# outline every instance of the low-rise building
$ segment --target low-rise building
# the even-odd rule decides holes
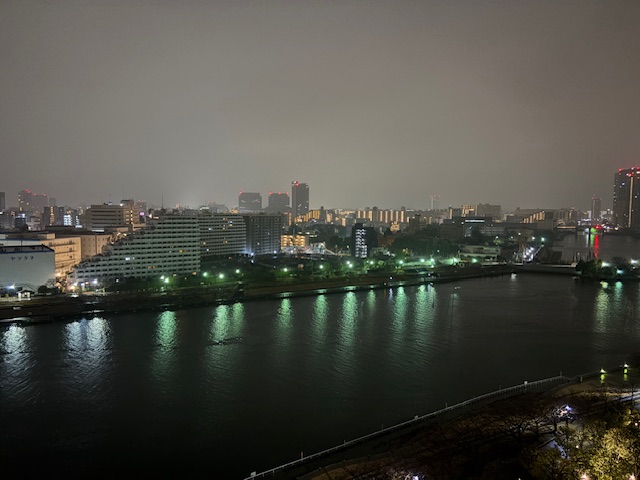
[[[9,295],[13,291],[30,290],[37,293],[38,288],[54,280],[55,270],[55,254],[52,249],[43,245],[14,245],[10,246],[0,246],[0,290]]]

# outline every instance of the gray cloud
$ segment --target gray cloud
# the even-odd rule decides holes
[[[440,195],[443,204],[490,202],[507,206],[586,207],[593,192],[610,204],[614,169],[637,163],[640,146],[640,97],[635,93],[639,82],[640,4],[630,1],[604,2],[211,2],[115,1],[7,2],[0,3],[0,141],[3,171],[0,188],[12,200],[22,187],[46,193],[68,203],[98,202],[124,195],[154,202],[198,204],[211,200],[235,204],[238,191],[286,191],[294,178],[310,184],[312,207],[427,207],[429,195]]]

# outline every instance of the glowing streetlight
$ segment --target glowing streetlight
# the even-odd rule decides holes
[[[240,269],[236,269],[235,272],[237,274],[241,273],[240,272]]]
[[[219,279],[224,279],[224,274],[222,273],[221,272],[218,276]]]

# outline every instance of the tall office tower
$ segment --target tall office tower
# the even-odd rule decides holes
[[[0,212],[5,210],[6,208],[5,192],[0,192]]]
[[[309,208],[309,186],[305,183],[299,183],[297,180],[292,183],[292,205],[293,215],[294,219],[300,215],[308,214]]]
[[[272,213],[282,213],[286,212],[289,207],[290,203],[289,198],[289,194],[280,192],[269,192],[268,203],[266,208],[267,212]]]
[[[256,212],[262,210],[262,198],[260,193],[248,192],[240,192],[238,199],[238,205],[240,211],[249,211]]]
[[[614,178],[613,213],[613,220],[616,225],[622,228],[631,228],[635,230],[640,230],[640,167],[632,167],[628,169],[619,169]]]
[[[56,198],[52,197],[49,197],[48,202],[48,206],[52,207],[56,207],[57,206],[57,202]]]
[[[599,220],[601,217],[602,208],[601,207],[601,200],[598,196],[594,195],[592,196],[591,205],[591,219],[594,220]]]

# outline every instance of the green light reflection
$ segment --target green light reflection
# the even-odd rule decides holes
[[[227,305],[221,305],[215,308],[210,330],[210,341],[220,341],[231,336],[230,332],[232,320],[235,316],[235,312],[231,309],[234,307]]]
[[[409,304],[408,297],[405,291],[404,287],[399,287],[396,292],[396,295],[394,295],[393,318],[393,322],[395,325],[397,331],[404,331],[408,320],[407,317],[407,312]]]
[[[349,293],[345,294],[343,298],[341,324],[340,322],[341,330],[341,338],[345,346],[350,347],[353,343],[355,339],[355,335],[354,334],[357,321],[358,311],[358,306],[356,294],[350,291]]]
[[[172,311],[165,311],[158,317],[156,328],[156,343],[161,347],[172,347],[175,342],[176,320],[176,314]]]
[[[324,295],[318,295],[316,298],[314,303],[312,319],[314,332],[312,337],[316,342],[324,343],[324,339],[326,338],[326,332],[329,309],[327,300]]]
[[[155,332],[156,347],[153,352],[151,363],[151,374],[161,382],[170,382],[170,376],[172,371],[175,367],[174,362],[175,357],[174,348],[176,344],[176,332],[177,326],[176,317],[176,313],[172,311],[164,311],[158,317],[156,323],[156,334]],[[162,387],[162,383],[157,386]],[[161,388],[160,392],[164,391]]]

